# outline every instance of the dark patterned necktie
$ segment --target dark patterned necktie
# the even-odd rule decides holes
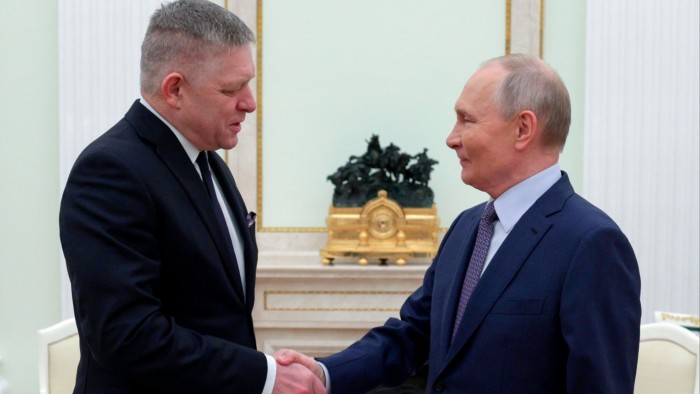
[[[469,263],[466,275],[463,282],[462,289],[453,328],[453,338],[462,319],[466,306],[475,287],[481,275],[488,252],[494,229],[494,223],[497,219],[497,215],[494,208],[492,200],[487,205],[479,222],[478,230],[475,245]]]
[[[217,222],[224,237],[226,248],[232,261],[236,269],[235,272],[238,273],[238,265],[234,250],[233,251],[232,239],[225,220],[221,206],[215,192],[212,176],[210,170],[206,151],[202,151],[197,158],[196,162],[199,167],[204,185],[212,203]],[[236,275],[236,281],[242,281],[241,275]]]

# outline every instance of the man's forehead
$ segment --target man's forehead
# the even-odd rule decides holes
[[[494,68],[488,67],[490,68],[482,68],[476,71],[465,84],[461,93],[460,99],[476,95],[488,94],[494,91],[507,73],[502,69]]]
[[[507,71],[498,65],[488,65],[481,68],[474,73],[465,86],[465,90],[477,90],[492,89],[500,83],[507,74]]]

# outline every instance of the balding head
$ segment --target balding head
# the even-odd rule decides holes
[[[488,67],[492,65],[499,65],[508,72],[501,82],[499,87],[495,90],[493,99],[503,119],[510,119],[522,110],[529,110],[536,114],[542,135],[542,143],[545,147],[563,149],[568,133],[571,120],[571,105],[568,91],[560,77],[552,68],[539,58],[532,56],[520,54],[515,54],[492,59],[482,64],[482,68]]]

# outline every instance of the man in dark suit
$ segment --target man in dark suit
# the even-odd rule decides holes
[[[227,165],[213,150],[234,148],[243,120],[257,108],[249,83],[255,74],[251,45],[255,37],[248,27],[229,11],[204,0],[181,0],[162,6],[152,17],[142,47],[141,72],[141,99],[135,102],[122,120],[83,150],[72,170],[61,202],[60,235],[70,277],[81,352],[74,393],[239,393],[326,392],[318,378],[300,365],[277,366],[273,358],[257,351],[252,319],[257,254],[254,214],[247,211]]]
[[[637,365],[640,316],[640,279],[636,259],[631,246],[617,225],[607,215],[575,193],[565,173],[559,170],[558,159],[565,142],[570,122],[570,104],[568,92],[558,75],[539,58],[516,54],[487,61],[467,82],[455,106],[457,121],[446,142],[460,160],[462,181],[490,195],[488,202],[464,211],[451,225],[421,286],[404,302],[399,319],[391,318],[383,326],[374,329],[344,351],[320,360],[326,371],[312,359],[286,349],[276,355],[279,363],[301,362],[330,384],[332,394],[363,393],[380,384],[396,385],[427,363],[427,393],[632,393]]]

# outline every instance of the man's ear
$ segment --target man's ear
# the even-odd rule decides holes
[[[184,82],[184,78],[183,75],[177,72],[172,72],[165,77],[162,81],[161,86],[161,93],[164,99],[169,106],[175,109],[179,109],[182,98],[181,89]]]
[[[523,150],[534,141],[539,132],[538,127],[538,120],[533,111],[525,110],[519,113],[516,118],[517,133],[515,146],[517,150]]]

